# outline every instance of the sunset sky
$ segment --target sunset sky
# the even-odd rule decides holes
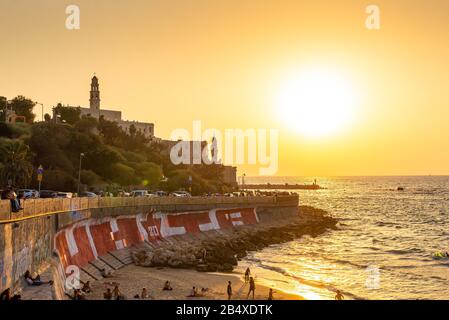
[[[349,0],[335,1],[309,0],[71,0],[0,0],[0,37],[2,41],[0,55],[0,94],[10,99],[21,94],[43,103],[48,113],[56,103],[88,106],[90,79],[95,71],[99,79],[103,108],[122,110],[124,119],[155,122],[155,135],[167,139],[174,128],[192,129],[192,121],[201,120],[204,128],[279,129],[279,175],[324,176],[347,175],[406,175],[449,174],[449,0],[379,0],[373,1]],[[295,112],[289,117],[281,113],[278,101],[279,96],[296,76],[315,70],[346,80],[346,91],[355,99],[350,121],[327,135],[306,135],[292,126],[292,119],[301,117],[301,112]],[[81,30],[65,29],[65,7],[71,4],[79,5],[81,12]],[[379,5],[381,12],[381,30],[365,29],[365,7],[371,4]],[[241,166],[238,174],[257,175],[257,166]],[[329,118],[316,126],[329,124]]]

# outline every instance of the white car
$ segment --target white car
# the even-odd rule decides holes
[[[130,193],[131,198],[132,197],[152,197],[156,195],[153,195],[146,190],[135,190]]]
[[[24,199],[32,199],[39,198],[39,196],[40,196],[38,191],[33,189],[21,189],[19,190],[18,191],[18,195],[22,197]]]
[[[57,192],[56,194],[56,198],[71,198],[73,197],[73,193],[67,192]]]
[[[177,192],[172,192],[171,195],[177,197],[191,197],[191,194],[185,191],[175,191]]]

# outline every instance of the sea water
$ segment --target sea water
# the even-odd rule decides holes
[[[439,251],[449,251],[449,177],[428,177],[357,177],[317,178],[318,184],[327,189],[320,190],[299,190],[300,205],[309,205],[326,210],[339,220],[338,230],[331,230],[314,238],[306,236],[288,243],[273,245],[257,252],[252,252],[240,263],[240,268],[250,267],[257,282],[284,291],[301,295],[307,299],[333,299],[337,289],[342,291],[346,299],[449,299],[449,259],[435,259],[432,254]],[[310,183],[316,178],[247,178],[248,183]],[[403,187],[404,191],[398,191],[398,187]]]

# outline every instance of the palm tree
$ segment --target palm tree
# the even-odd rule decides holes
[[[33,167],[29,160],[30,156],[29,147],[21,141],[17,140],[11,140],[11,141],[0,147],[0,160],[3,164],[0,173],[0,178],[3,184],[9,184],[15,186],[25,187],[29,185],[33,171]]]

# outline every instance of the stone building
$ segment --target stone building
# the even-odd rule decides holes
[[[203,150],[208,147],[207,141],[185,141],[161,140],[161,143],[163,146],[167,156],[169,156],[172,148],[179,143],[185,143],[185,149],[188,153],[188,163],[183,163],[188,165],[203,164],[205,163],[202,159]],[[211,147],[208,153],[210,152],[209,156],[209,160],[213,161],[222,167],[223,171],[223,182],[224,182],[237,188],[237,167],[224,165],[218,160],[216,150],[216,139],[214,138],[212,142]],[[182,152],[180,152],[178,156],[182,157]],[[198,148],[193,145],[197,144]]]
[[[148,138],[155,141],[154,132],[154,124],[145,122],[122,120],[122,111],[109,110],[101,108],[101,102],[99,84],[98,78],[95,75],[91,80],[91,84],[90,97],[89,102],[90,104],[89,108],[83,107],[79,107],[81,112],[81,116],[90,116],[94,117],[98,119],[101,117],[106,120],[115,122],[126,132],[130,131],[131,126],[134,126],[136,130],[141,132]],[[75,107],[73,106],[67,106],[70,107]]]

